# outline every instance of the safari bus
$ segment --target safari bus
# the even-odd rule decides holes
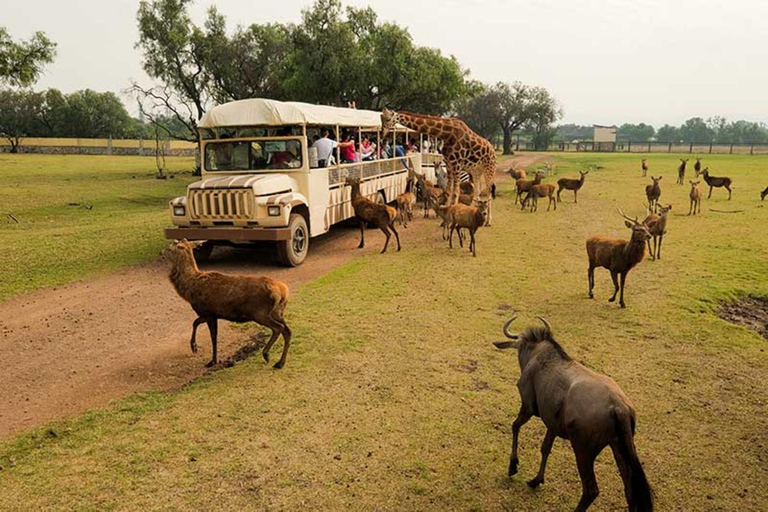
[[[264,99],[247,99],[215,106],[199,121],[201,180],[189,185],[186,194],[170,201],[170,215],[173,226],[164,230],[166,238],[200,241],[196,248],[196,257],[201,260],[208,258],[216,245],[238,245],[259,242],[275,242],[277,261],[287,266],[297,266],[305,260],[310,244],[310,239],[327,233],[332,226],[354,216],[347,177],[360,178],[361,192],[373,200],[388,203],[405,190],[410,169],[420,170],[432,181],[441,158],[437,153],[410,153],[399,156],[395,148],[399,139],[417,135],[400,125],[385,135],[379,112]],[[343,160],[339,145],[328,159],[318,159],[318,149],[329,141],[318,142],[324,132],[330,132],[330,138],[340,142],[345,134],[353,134],[358,142],[363,136],[375,145],[375,155],[356,154],[356,158]],[[424,144],[424,138],[420,147],[436,148],[437,142]],[[380,151],[388,145],[392,147],[391,156]]]

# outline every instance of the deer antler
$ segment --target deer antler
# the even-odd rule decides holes
[[[630,217],[624,214],[622,210],[618,207],[617,208],[618,212],[621,216],[627,220],[636,224],[640,223],[639,222],[638,217],[636,217],[633,219]]]

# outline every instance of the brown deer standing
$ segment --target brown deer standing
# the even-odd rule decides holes
[[[626,307],[624,300],[624,290],[627,273],[644,259],[646,242],[652,237],[647,227],[636,219],[632,219],[619,210],[619,214],[625,219],[625,225],[633,231],[630,241],[597,235],[589,238],[586,243],[586,247],[589,261],[588,277],[589,285],[589,298],[594,298],[594,269],[600,266],[609,270],[615,287],[614,293],[608,302],[614,302],[620,289],[620,298],[619,303],[622,308]]]
[[[677,184],[682,185],[684,184],[686,165],[689,159],[680,159],[681,163],[679,167],[678,168],[678,177]]]
[[[510,341],[493,342],[498,349],[515,348],[517,352],[521,374],[517,384],[521,399],[521,406],[512,426],[513,439],[508,474],[513,477],[518,471],[518,440],[521,427],[534,416],[539,416],[547,429],[541,447],[541,462],[536,477],[526,483],[533,489],[544,483],[546,464],[556,437],[568,440],[574,452],[582,485],[582,494],[575,511],[586,511],[600,493],[594,471],[594,461],[606,446],[610,446],[624,485],[624,490],[629,512],[653,512],[653,493],[638,457],[634,441],[636,413],[632,402],[611,378],[596,373],[573,360],[553,337],[550,324],[543,318],[539,317],[545,327],[529,328],[519,335],[510,333],[509,327],[516,317],[512,317],[503,327],[503,333]]]
[[[654,183],[646,186],[646,194],[648,202],[649,209],[653,212],[655,212],[658,205],[658,201],[660,197],[661,193],[659,182],[662,178],[662,175],[657,178],[650,176]]]
[[[651,247],[651,238],[647,241],[649,253],[650,253],[652,260],[660,259],[660,254],[663,238],[666,233],[666,228],[668,220],[668,215],[672,208],[672,205],[665,206],[659,206],[659,214],[655,214],[651,213],[644,219],[643,223],[648,229],[653,239],[653,250]]]
[[[227,275],[216,272],[199,271],[195,261],[191,244],[185,240],[173,242],[163,254],[173,263],[169,277],[178,294],[189,303],[199,317],[194,321],[190,347],[193,353],[197,353],[196,330],[201,323],[207,323],[212,341],[212,358],[206,366],[210,367],[217,364],[217,328],[219,319],[240,323],[247,322],[255,322],[270,329],[273,333],[261,353],[265,361],[269,362],[269,352],[277,338],[282,334],[284,341],[282,356],[273,367],[282,368],[285,364],[292,334],[284,319],[284,310],[288,302],[289,288],[285,283],[266,277]]]
[[[437,209],[437,202],[439,197],[443,194],[443,190],[435,185],[429,180],[425,179],[424,175],[415,174],[421,190],[423,202],[424,218],[429,218],[429,209],[433,207]]]
[[[646,159],[642,159],[642,164],[641,162],[642,170],[642,176],[645,177],[646,177],[649,168],[646,162]]]
[[[396,197],[397,210],[401,225],[407,228],[407,222],[413,220],[413,208],[416,202],[416,197],[413,191],[414,180],[411,177],[407,182],[406,191]]]
[[[530,211],[533,212],[537,211],[538,205],[538,198],[548,197],[549,199],[548,207],[547,211],[550,211],[550,207],[554,204],[554,209],[557,210],[557,202],[555,198],[555,186],[552,184],[538,184],[531,187],[522,203],[522,209],[525,209],[527,202],[531,201]]]
[[[694,170],[696,174],[697,177],[700,172],[701,168],[701,158],[697,156],[696,161],[694,165]]]
[[[690,206],[688,215],[696,215],[698,207],[698,213],[701,214],[701,198],[702,194],[701,190],[699,186],[700,181],[688,181],[691,185],[691,190],[689,195],[690,199]]]
[[[581,177],[577,179],[571,178],[562,178],[558,180],[557,202],[561,202],[560,194],[563,189],[570,190],[574,191],[574,202],[577,203],[577,194],[580,189],[584,184],[585,178],[589,171],[579,171]]]
[[[521,178],[516,181],[516,195],[514,204],[518,204],[518,200],[522,201],[522,194],[529,191],[534,185],[540,184],[544,176],[544,171],[536,171],[533,180],[528,180]]]
[[[708,167],[701,172],[705,181],[709,187],[708,199],[710,200],[713,188],[719,188],[723,187],[727,189],[729,193],[728,200],[731,200],[732,189],[731,191],[732,180],[728,177],[718,177],[710,176],[709,173]]]
[[[527,175],[525,170],[521,168],[517,169],[512,168],[507,171],[507,172],[514,181],[516,181],[519,179],[525,179]]]
[[[364,248],[364,233],[368,223],[372,224],[380,229],[386,235],[386,240],[381,253],[386,252],[391,236],[390,231],[394,233],[397,241],[397,251],[401,250],[399,235],[394,226],[394,222],[398,212],[393,208],[384,204],[379,204],[372,201],[361,194],[360,189],[360,180],[348,176],[345,183],[351,187],[351,200],[354,211],[360,225],[361,239],[358,248]]]

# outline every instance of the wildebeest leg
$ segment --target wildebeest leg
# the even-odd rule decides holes
[[[593,290],[594,284],[594,271],[595,267],[591,265],[589,266],[588,272],[589,294],[589,298],[592,299],[594,298]]]
[[[531,414],[522,406],[517,416],[512,425],[513,441],[508,472],[508,476],[512,476],[516,474],[518,470],[518,442],[519,432],[522,426],[530,420]]]
[[[619,443],[613,443],[610,445],[614,456],[615,461],[619,470],[623,482],[624,488],[625,496],[628,503],[632,503],[631,471],[628,460],[627,462],[622,454],[622,449]]]
[[[361,238],[360,242],[358,246],[359,249],[364,248],[364,232],[366,228],[366,222],[362,220],[359,220],[359,224],[361,233]]]
[[[620,290],[621,288],[620,297],[620,306],[623,308],[627,307],[626,306],[624,300],[624,291],[627,272],[622,272],[621,275]]]
[[[388,244],[390,240],[391,236],[387,227],[388,226],[381,226],[380,229],[385,235],[386,236],[386,240],[383,248],[381,252],[382,254],[386,252]]]
[[[394,233],[396,238],[397,246],[397,251],[401,251],[401,247],[399,239],[399,235],[394,226],[394,222],[391,222],[393,223],[389,226],[390,228]]]
[[[613,296],[609,299],[609,302],[614,302],[616,298],[616,296],[619,290],[618,275],[618,273],[616,272],[611,271],[611,277],[615,288]]]
[[[544,477],[547,460],[552,448],[555,439],[555,435],[551,430],[547,429],[541,448],[541,461],[539,471],[535,478],[527,482],[528,487],[535,488],[544,483]]]
[[[190,344],[191,351],[194,353],[198,353],[198,348],[196,340],[196,333],[198,326],[206,321],[206,319],[202,317],[198,317],[193,323],[193,329]]]
[[[587,450],[574,448],[576,458],[578,471],[582,482],[583,489],[581,498],[574,512],[585,512],[599,495],[599,490],[594,472],[594,461],[597,456]]]
[[[217,318],[214,317],[206,320],[208,325],[211,337],[212,345],[212,359],[207,363],[206,367],[211,367],[218,363],[217,352]]]

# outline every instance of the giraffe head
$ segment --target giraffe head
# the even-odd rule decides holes
[[[386,137],[390,131],[394,130],[398,122],[398,115],[395,111],[388,108],[384,107],[382,111],[381,117],[382,127],[384,128],[384,132],[382,137]]]

